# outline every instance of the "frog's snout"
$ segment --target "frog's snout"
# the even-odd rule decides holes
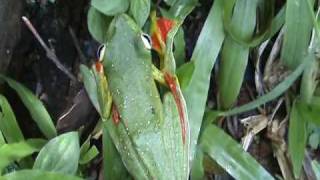
[[[141,38],[145,48],[149,50],[151,50],[152,46],[151,43],[151,39],[149,35],[145,33],[142,33],[141,36]]]

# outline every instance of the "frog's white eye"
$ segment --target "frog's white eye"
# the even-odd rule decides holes
[[[100,45],[97,51],[97,57],[99,61],[102,61],[105,53],[106,46],[103,44],[101,45]]]
[[[141,36],[141,38],[145,48],[149,50],[152,48],[151,43],[151,39],[149,35],[144,33],[142,33]]]

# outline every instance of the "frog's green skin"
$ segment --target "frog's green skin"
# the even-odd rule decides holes
[[[123,14],[115,17],[109,28],[106,45],[106,52],[103,59],[103,63],[113,103],[117,108],[121,119],[119,124],[115,124],[109,119],[108,130],[117,148],[121,155],[123,161],[129,172],[133,175],[135,179],[188,179],[188,144],[182,142],[182,134],[177,107],[173,97],[170,92],[165,94],[162,102],[152,75],[152,69],[151,54],[150,50],[145,47],[141,38],[142,32],[132,19],[128,16]],[[187,136],[189,143],[189,133]]]

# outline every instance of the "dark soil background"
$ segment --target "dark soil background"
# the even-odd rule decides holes
[[[73,82],[63,73],[59,70],[51,60],[47,58],[45,51],[22,21],[20,16],[27,16],[38,31],[41,36],[50,47],[54,49],[57,56],[62,64],[70,70],[75,76],[79,77],[79,65],[84,64],[91,65],[95,60],[96,49],[99,45],[89,34],[87,26],[87,12],[89,8],[89,0],[56,0],[55,5],[45,0],[37,0],[33,1],[29,0],[0,0],[0,72],[4,73],[22,83],[38,95],[44,103],[53,119],[57,120],[77,101],[82,108],[81,111],[73,113],[70,117],[57,122],[57,128],[62,132],[76,129],[83,125],[88,132],[99,118],[93,108],[85,100],[82,95],[82,84],[80,82]],[[193,49],[204,22],[212,4],[212,0],[201,0],[199,5],[186,20],[184,24],[187,60],[191,57]],[[0,92],[5,94],[13,107],[20,125],[26,137],[37,137],[41,136],[36,127],[32,122],[28,113],[16,94],[4,85],[1,85]],[[272,154],[271,144],[267,138],[262,137],[259,141],[259,143],[255,143],[250,147],[250,151],[257,160],[269,171],[273,174],[279,173],[279,168]],[[252,100],[249,93],[254,93],[253,68],[248,66],[248,71],[246,77],[238,104],[243,104]],[[231,120],[220,125],[237,140],[240,140],[244,133],[239,121],[235,120]],[[213,71],[210,87],[208,105],[215,106],[216,98],[216,83]],[[101,158],[98,158],[91,166],[88,173],[93,177],[97,177],[100,169]],[[101,148],[101,141],[96,141],[96,145]],[[281,5],[282,1],[276,1]],[[211,179],[211,175],[208,175],[208,179]]]

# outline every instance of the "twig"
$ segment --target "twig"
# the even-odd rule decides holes
[[[57,67],[59,69],[69,77],[72,81],[76,81],[76,77],[65,67],[61,64],[56,55],[46,44],[41,37],[28,18],[24,16],[22,16],[22,19],[26,25],[33,34],[43,48],[46,52],[47,57],[51,60],[53,61],[53,62]]]
[[[78,53],[81,63],[86,63],[86,58],[82,52],[78,41],[76,36],[72,28],[71,27],[67,28],[69,29],[69,32],[72,38],[73,42],[74,45]]]

